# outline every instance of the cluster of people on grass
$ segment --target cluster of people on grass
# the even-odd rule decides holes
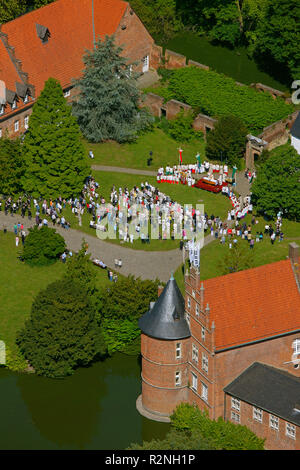
[[[213,164],[207,161],[202,162],[204,163],[190,164],[181,164],[172,166],[160,167],[157,172],[157,183],[166,183],[177,184],[181,183],[190,186],[194,186],[196,181],[195,176],[196,174],[200,174],[207,173],[207,180],[214,181],[218,184],[222,184],[225,180],[228,175],[228,166],[226,165]]]
[[[110,230],[114,234],[114,238],[117,238],[117,230],[119,238],[125,242],[129,242],[133,243],[136,238],[141,238],[142,243],[150,243],[149,230],[151,224],[151,238],[162,239],[162,240],[179,238],[188,239],[188,230],[194,230],[197,223],[199,231],[204,227],[205,219],[204,214],[202,215],[194,208],[185,208],[155,187],[146,182],[134,187],[129,191],[128,187],[120,188],[112,187],[110,198],[110,207],[104,204],[97,210],[97,216],[90,221],[90,226],[101,231],[106,231]]]

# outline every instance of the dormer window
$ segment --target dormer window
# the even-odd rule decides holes
[[[29,97],[27,93],[24,98],[24,103],[27,103],[29,99]]]
[[[41,40],[43,44],[47,43],[49,38],[51,36],[49,31],[48,28],[42,25],[36,24],[36,31],[38,36]]]
[[[5,111],[5,107],[3,103],[1,106],[0,104],[0,115],[3,115]]]
[[[16,99],[14,99],[11,107],[13,108],[11,109],[15,109],[17,107],[17,103]]]
[[[299,355],[300,353],[300,339],[296,339],[295,341],[294,339],[292,346],[293,350],[293,354],[295,355]]]

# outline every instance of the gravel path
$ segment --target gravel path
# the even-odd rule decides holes
[[[91,165],[92,170],[98,171],[115,172],[125,173],[129,174],[133,174],[149,176],[157,176],[157,172],[155,171],[146,170],[138,169],[125,168],[110,166],[95,165]]]

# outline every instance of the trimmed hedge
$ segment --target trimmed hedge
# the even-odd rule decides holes
[[[273,99],[272,95],[266,92],[262,93],[247,86],[238,86],[233,79],[213,71],[208,71],[192,66],[179,69],[173,70],[166,87],[150,88],[143,91],[148,92],[152,92],[164,97],[166,100],[175,99],[185,103],[193,107],[196,112],[208,115],[217,119],[223,116],[231,114],[242,119],[246,126],[252,134],[257,135],[261,133],[263,128],[281,119],[285,118],[294,111],[293,105],[288,104],[281,98]]]

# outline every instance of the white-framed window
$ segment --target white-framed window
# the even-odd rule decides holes
[[[71,89],[68,89],[64,91],[64,97],[66,97],[70,96],[71,93]]]
[[[27,93],[24,98],[24,103],[27,103],[29,99],[29,97]]]
[[[240,411],[240,400],[236,398],[232,397],[231,398],[231,408],[235,410]]]
[[[190,311],[191,305],[191,301],[189,297],[188,296],[187,305],[187,306]]]
[[[279,430],[279,418],[273,415],[270,415],[269,422],[269,426],[274,429],[277,430]]]
[[[286,435],[291,438],[296,439],[296,426],[293,425],[287,422],[286,423]]]
[[[208,389],[207,385],[202,382],[201,385],[202,385],[201,388],[201,398],[206,401],[208,401]]]
[[[205,329],[203,326],[201,329],[201,335],[202,341],[205,341]]]
[[[25,129],[28,129],[29,125],[29,116],[25,116],[24,121],[24,125]]]
[[[175,374],[175,386],[180,386],[181,384],[181,373],[180,371],[176,371]]]
[[[196,315],[197,316],[199,316],[199,306],[200,305],[196,304],[196,309],[195,307]]]
[[[192,384],[191,388],[196,391],[198,390],[198,379],[197,375],[192,372],[191,374],[192,376]]]
[[[253,408],[253,419],[259,422],[262,422],[263,416],[263,411],[261,409],[254,407]]]
[[[5,105],[3,103],[0,107],[0,115],[4,114],[5,109]]]
[[[202,351],[202,368],[207,374],[208,372],[208,356],[204,353]]]
[[[186,320],[189,326],[190,326],[190,314],[188,313],[186,313]]]
[[[176,358],[181,358],[181,343],[176,343]]]
[[[14,99],[12,105],[12,109],[15,109],[17,107],[17,103],[16,99]]]
[[[15,121],[14,124],[14,130],[16,133],[19,129],[19,121]]]
[[[294,340],[292,344],[293,352],[294,355],[299,355],[300,353],[300,339],[295,339],[297,340]]]
[[[143,66],[142,70],[143,72],[144,73],[148,71],[149,69],[149,55],[145,56],[144,56],[142,60]]]
[[[192,290],[192,297],[195,298],[195,292],[196,291]]]
[[[240,415],[237,413],[233,411],[231,413],[231,417],[232,421],[235,421],[236,423],[240,423]]]
[[[192,360],[197,363],[198,363],[198,355],[199,351],[197,346],[194,344],[192,344]]]
[[[2,138],[2,129],[0,127],[0,138]]]

